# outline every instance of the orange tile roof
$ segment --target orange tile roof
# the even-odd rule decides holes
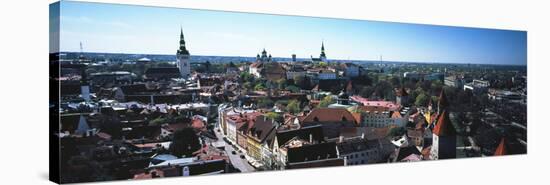
[[[352,114],[348,111],[346,109],[338,108],[316,108],[303,119],[303,122],[341,122],[345,120],[347,122],[355,122],[356,120]]]
[[[500,142],[498,146],[495,151],[494,155],[496,156],[507,155],[506,139],[503,137]]]
[[[433,133],[437,135],[438,136],[454,136],[456,133],[455,129],[452,124],[450,120],[449,115],[445,109],[442,114],[439,117],[435,127],[433,131]]]

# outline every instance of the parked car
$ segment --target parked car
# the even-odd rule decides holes
[[[232,154],[235,155],[236,155],[236,151],[232,151]]]

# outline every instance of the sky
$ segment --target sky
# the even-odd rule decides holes
[[[527,65],[527,31],[518,31],[438,26],[356,20],[241,13],[230,12],[108,4],[62,1],[59,14],[50,13],[50,21],[54,21],[59,15],[60,29],[60,50],[78,52],[82,41],[84,52],[129,53],[150,54],[175,54],[179,44],[180,28],[183,28],[187,48],[192,55],[245,56],[256,56],[264,48],[275,57],[290,57],[294,53],[299,58],[319,57],[321,44],[323,41],[328,59],[374,60],[401,61],[440,63],[471,63]]]

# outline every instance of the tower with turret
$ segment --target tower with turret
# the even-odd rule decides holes
[[[179,48],[177,51],[176,58],[177,56],[177,66],[179,70],[180,74],[182,78],[188,78],[190,75],[190,56],[189,52],[186,48],[183,32],[182,28],[181,30],[180,35],[180,42]]]
[[[432,140],[432,144],[430,154],[430,159],[434,160],[443,159],[447,159],[456,158],[456,131],[452,123],[447,109],[448,105],[448,101],[443,90],[442,91],[439,98],[438,106],[437,119],[433,128],[432,133],[433,133]]]

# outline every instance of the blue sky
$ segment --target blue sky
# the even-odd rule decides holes
[[[400,61],[505,64],[526,65],[527,55],[527,33],[523,31],[515,31],[422,25],[353,20],[271,15],[182,9],[90,3],[63,1],[61,5],[60,26],[60,51],[79,51],[79,42],[83,43],[85,52],[134,53],[151,54],[175,54],[179,43],[180,25],[183,29],[188,50],[193,55],[254,56],[264,48],[275,57],[290,57],[294,52],[300,59],[319,55],[321,42],[324,41],[328,59],[378,60],[382,54],[383,60]]]

